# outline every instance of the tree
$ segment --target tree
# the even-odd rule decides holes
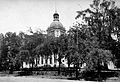
[[[116,44],[116,42],[118,38],[115,41],[112,36],[113,34],[116,35],[116,33],[119,33],[119,21],[115,21],[118,20],[119,20],[119,8],[115,6],[115,2],[113,1],[109,1],[105,0],[101,2],[100,0],[93,0],[93,4],[90,5],[92,9],[90,10],[89,8],[83,11],[78,11],[79,14],[78,15],[76,18],[78,18],[82,16],[84,18],[82,19],[86,21],[88,26],[91,30],[91,31],[93,34],[94,35],[98,38],[100,48],[107,50],[111,50],[113,55],[114,53],[115,55],[113,47],[115,48]],[[91,16],[87,16],[88,13]]]
[[[79,68],[81,68],[81,67],[85,62],[86,64],[86,69],[87,71],[96,70],[100,70],[98,71],[102,70],[100,68],[103,62],[104,64],[104,66],[111,60],[112,56],[111,52],[108,50],[102,49],[99,45],[99,40],[98,40],[99,38],[95,35],[93,33],[90,28],[86,25],[83,25],[79,24],[74,26],[69,30],[69,34],[68,49],[67,54],[68,52],[68,57],[70,58],[72,59],[70,59],[72,63],[76,66],[76,70]],[[78,74],[77,72],[79,71],[76,71],[76,79],[77,77],[78,79]]]
[[[11,73],[14,71],[12,70],[17,68],[15,67],[19,67],[19,65],[17,59],[18,61],[17,57],[19,52],[20,43],[19,42],[20,38],[15,34],[17,33],[7,32],[5,35],[4,39],[4,43],[2,49],[2,58],[6,59],[3,61],[7,66],[5,66],[5,68],[10,70],[10,74]]]
[[[24,37],[22,41],[23,45],[21,47],[21,53],[19,53],[23,56],[21,57],[22,61],[24,59],[25,63],[26,61],[30,64],[32,64],[32,68],[33,68],[35,63],[34,61],[36,58],[36,61],[39,56],[39,54],[36,54],[35,50],[36,52],[36,47],[41,44],[43,43],[44,39],[44,37],[42,33],[37,31],[38,32],[35,32],[31,31],[33,32],[29,31],[33,34],[29,35],[25,34],[22,33],[21,36],[23,34],[23,38]]]
[[[42,55],[44,54],[44,56],[51,56],[52,55],[57,56],[58,54],[58,59],[57,59],[59,63],[59,65],[58,76],[60,73],[60,68],[62,63],[61,60],[65,55],[65,52],[67,49],[66,50],[67,46],[67,39],[66,35],[62,35],[59,37],[55,37],[47,35],[46,36],[46,37],[43,43],[44,44],[38,45],[38,46],[36,51]],[[56,58],[55,59],[56,61]]]
[[[55,41],[57,50],[58,58],[59,65],[58,76],[60,74],[60,70],[62,62],[61,61],[62,58],[65,57],[67,49],[69,48],[67,48],[68,44],[68,40],[66,39],[68,39],[66,34],[64,34],[62,35],[57,38],[56,39],[56,43]]]
[[[48,35],[45,35],[44,40],[41,44],[37,45],[37,46],[34,50],[38,57],[40,57],[41,56],[46,58],[47,61],[48,57],[52,55],[52,49],[49,44],[50,42],[50,38],[48,41],[47,36]],[[46,62],[46,64],[47,64],[47,63]]]
[[[100,71],[100,69],[99,68],[102,63],[106,64],[106,60],[107,62],[109,61],[113,59],[111,58],[115,57],[111,55],[111,50],[113,55],[114,54],[116,54],[112,52],[114,52],[114,49],[111,47],[115,47],[115,44],[117,40],[114,40],[112,36],[112,34],[113,34],[117,35],[115,33],[120,31],[118,30],[114,30],[119,28],[118,25],[119,27],[119,22],[115,20],[119,20],[119,19],[118,15],[119,17],[118,11],[119,13],[119,8],[115,6],[115,2],[111,0],[112,1],[104,0],[103,1],[97,0],[93,0],[93,4],[90,5],[91,9],[89,8],[85,10],[81,11],[77,11],[78,15],[77,14],[76,19],[80,18],[81,16],[82,18],[85,22],[87,26],[87,29],[89,29],[90,37],[94,38],[93,37],[97,38],[97,40],[93,39],[94,40],[92,41],[97,42],[97,46],[95,48],[93,45],[92,49],[91,47],[86,58],[89,56],[91,58],[88,58],[88,63],[89,61],[88,68],[90,63],[91,63],[92,69],[97,66],[98,70],[99,73]],[[96,44],[92,43],[91,46],[94,44],[94,45]],[[97,62],[96,64],[94,63]],[[95,59],[92,59],[93,58]],[[107,59],[104,59],[105,58]]]

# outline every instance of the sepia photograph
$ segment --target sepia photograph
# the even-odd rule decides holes
[[[120,82],[120,23],[120,0],[0,0],[0,82]]]

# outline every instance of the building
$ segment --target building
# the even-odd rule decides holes
[[[59,37],[60,35],[65,33],[65,29],[62,24],[59,20],[59,15],[56,11],[53,15],[53,21],[50,25],[47,30],[47,34],[51,36]]]
[[[61,36],[60,35],[65,33],[65,29],[62,24],[59,20],[59,15],[56,11],[53,15],[53,21],[50,25],[47,30],[47,35],[57,37]],[[37,67],[45,66],[46,65],[50,65],[51,67],[58,66],[59,66],[58,57],[59,59],[58,55],[52,55],[50,56],[46,56],[48,57],[42,56],[38,57],[40,58],[35,58],[34,63],[35,61],[35,65],[37,62]],[[116,70],[114,69],[116,69],[114,64],[112,64],[114,63],[110,61],[108,64],[108,69]],[[24,62],[23,61],[23,66],[24,68],[28,68],[32,67],[32,64],[31,64]],[[64,58],[61,59],[62,64],[66,67],[68,66],[67,62],[68,61]],[[85,63],[81,65],[83,66],[80,68],[83,68],[87,65]],[[73,63],[72,65],[69,66],[73,67]]]
[[[59,20],[59,15],[56,11],[53,15],[53,21],[50,25],[47,30],[47,35],[55,37],[59,37],[60,35],[64,34],[66,30],[65,29],[62,24]],[[40,58],[35,58],[35,65],[37,62],[37,67],[45,66],[46,65],[50,65],[52,67],[57,66],[55,67],[59,66],[58,57],[58,55],[52,55],[50,56],[46,56],[48,57],[42,56],[38,57]],[[23,61],[23,66],[24,68],[28,68],[32,67],[32,65],[28,63],[24,62]],[[63,59],[61,59],[63,65],[66,66],[67,66],[67,61],[64,57]]]

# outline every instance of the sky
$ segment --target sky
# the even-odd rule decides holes
[[[41,29],[45,31],[49,26],[51,22],[52,24],[53,19],[53,15],[56,9],[59,14],[60,18],[60,21],[66,29],[67,31],[71,25],[72,26],[75,21],[75,16],[77,15],[76,11],[82,10],[88,8],[89,6],[92,2],[92,0],[0,0],[0,33],[6,34],[5,33],[10,31],[11,32],[15,32],[19,33],[20,31],[27,32],[30,26],[33,30]],[[119,6],[120,0],[116,0],[116,1]]]

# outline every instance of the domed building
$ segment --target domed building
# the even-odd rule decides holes
[[[60,35],[64,34],[66,30],[65,29],[62,24],[59,20],[59,15],[56,11],[53,15],[53,21],[50,25],[47,30],[47,35],[55,37],[59,37]],[[54,54],[49,57],[44,56],[40,56],[40,57],[36,59],[35,57],[34,61],[35,59],[35,64],[37,64],[37,67],[45,66],[46,65],[50,65],[52,67],[57,66],[58,67],[59,66],[59,62],[57,61],[58,59],[58,55],[55,56]],[[23,63],[23,68],[30,68],[32,65],[28,63],[24,62]],[[65,62],[62,62],[63,64],[67,66],[67,60],[66,62],[65,58],[63,58],[60,60]]]
[[[51,36],[58,37],[62,34],[66,33],[65,32],[65,29],[62,24],[59,20],[59,15],[56,11],[53,15],[53,21],[50,25],[47,30],[47,34]]]

